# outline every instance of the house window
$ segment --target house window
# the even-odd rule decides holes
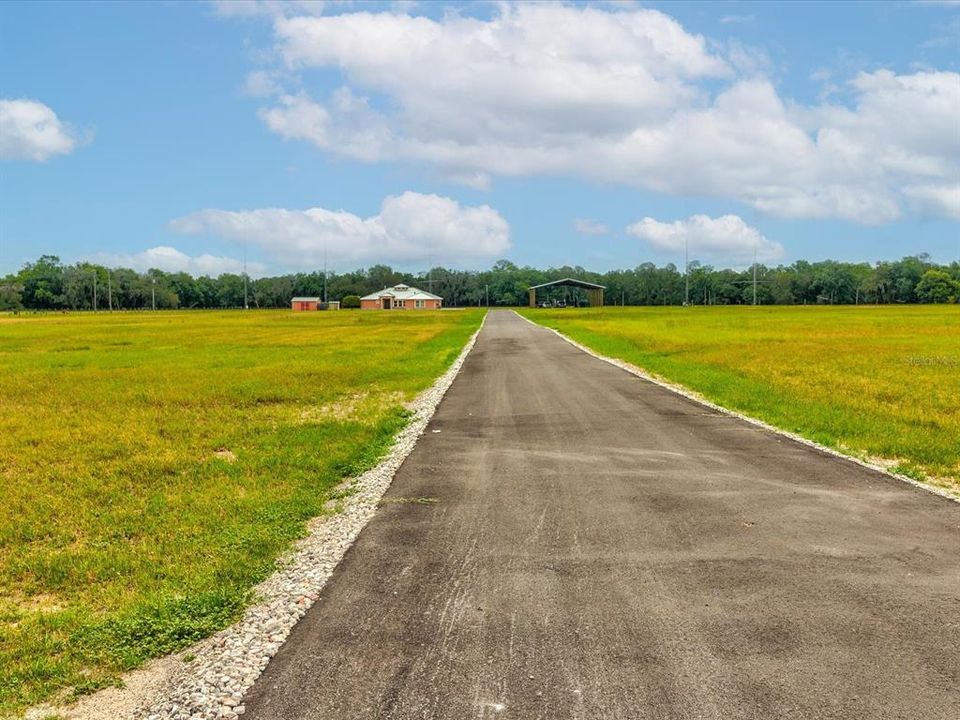
[[[422,300],[416,300],[415,303],[415,307],[416,309],[420,309],[424,308],[425,304],[426,303]]]
[[[403,308],[404,306],[404,300],[397,300],[396,302],[396,306],[400,308]]]

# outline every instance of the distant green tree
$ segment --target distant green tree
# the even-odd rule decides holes
[[[92,297],[93,291],[93,272],[78,264],[64,268],[63,276],[63,303],[70,308],[76,310],[92,308],[93,301]]]
[[[400,275],[388,266],[382,265],[375,265],[367,270],[369,292],[377,291],[387,287],[391,287],[400,281]]]
[[[171,289],[178,296],[179,307],[193,308],[202,306],[201,301],[202,299],[197,289],[198,281],[192,276],[185,272],[170,273],[166,277],[167,283]]]
[[[346,309],[355,309],[361,307],[360,296],[354,294],[352,295],[347,295],[342,297],[340,307]]]
[[[917,302],[916,288],[926,270],[930,268],[929,255],[924,253],[916,256],[909,256],[891,264],[891,271],[896,302]]]
[[[251,285],[251,304],[257,307],[265,308],[288,307],[291,298],[298,294],[294,291],[295,276],[288,275],[284,276],[261,278],[253,281]]]
[[[15,311],[23,309],[22,295],[23,285],[18,283],[12,276],[0,280],[0,310],[8,311],[12,310]]]
[[[815,301],[831,304],[838,304],[853,303],[855,299],[857,280],[856,276],[849,265],[833,261],[824,261],[813,265],[813,282],[811,288],[816,294]]]
[[[217,279],[217,300],[219,307],[226,308],[244,308],[244,279],[242,275],[228,273],[220,275]]]
[[[929,269],[922,276],[916,287],[915,293],[920,302],[927,303],[955,303],[960,295],[960,283],[954,280],[946,270]]]
[[[768,291],[771,304],[784,305],[796,304],[796,299],[794,292],[793,274],[789,269],[781,266],[770,272],[769,276]]]
[[[34,309],[49,309],[64,307],[63,284],[64,268],[58,256],[48,255],[43,255],[36,262],[25,265],[17,278],[23,287],[22,296],[24,306]]]
[[[605,285],[606,304],[649,305],[680,305],[684,301],[686,282],[683,271],[670,263],[662,268],[649,261],[634,268],[598,273],[574,265],[540,269],[501,260],[485,271],[470,271],[436,267],[416,273],[401,272],[383,264],[340,274],[317,271],[248,280],[247,297],[251,307],[287,307],[292,296],[322,296],[325,280],[329,299],[361,296],[401,282],[440,294],[446,306],[477,306],[489,301],[491,305],[526,305],[528,287],[570,276]],[[99,308],[107,308],[107,285],[109,277],[114,310],[151,308],[155,297],[157,308],[237,308],[243,306],[243,275],[225,274],[215,278],[150,269],[146,274],[127,268],[109,269],[85,262],[65,267],[56,256],[44,256],[3,281],[1,308],[19,304],[28,309],[91,308],[95,276]],[[928,270],[943,272],[954,283],[960,282],[960,262],[937,266],[925,254],[871,265],[828,261],[797,261],[788,266],[758,267],[758,302],[768,304],[933,302],[958,296],[956,291],[945,292],[940,274],[924,280]],[[738,270],[700,265],[695,259],[689,264],[690,300],[693,304],[750,304],[753,298],[752,267]],[[547,289],[537,297],[585,301],[584,294],[568,289]]]

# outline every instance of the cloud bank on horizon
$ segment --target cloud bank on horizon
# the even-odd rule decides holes
[[[679,254],[692,247],[703,257],[709,258],[722,257],[742,261],[755,257],[760,261],[776,260],[783,256],[784,250],[781,244],[768,240],[756,229],[746,224],[739,216],[730,215],[714,218],[704,215],[695,215],[686,219],[672,222],[663,222],[647,217],[627,227],[628,234],[646,241],[653,247]]]
[[[216,276],[227,273],[239,274],[245,271],[255,276],[265,274],[266,266],[258,262],[245,263],[239,259],[223,256],[217,256],[207,253],[191,256],[170,246],[157,246],[138,253],[122,254],[100,253],[91,257],[92,261],[112,267],[122,267],[129,268],[142,272],[152,269],[157,269],[169,272],[186,272],[195,276],[205,275]]]
[[[375,263],[386,257],[402,261],[412,260],[431,261],[499,257],[511,247],[509,225],[500,214],[488,206],[465,207],[448,198],[405,191],[402,195],[385,197],[378,215],[362,218],[347,211],[312,208],[303,211],[273,208],[245,211],[203,210],[174,220],[169,224],[174,232],[192,235],[214,235],[239,243],[258,246],[282,263],[293,264],[305,262],[320,266],[331,252],[342,262]]]

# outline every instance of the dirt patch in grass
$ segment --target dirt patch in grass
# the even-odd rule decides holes
[[[310,423],[335,421],[340,422],[361,421],[366,417],[377,413],[390,406],[405,406],[406,396],[403,392],[385,392],[373,393],[366,391],[360,391],[335,401],[316,406],[311,406],[301,409],[298,418],[301,423]]]

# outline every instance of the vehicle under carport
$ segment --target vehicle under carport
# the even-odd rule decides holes
[[[592,307],[602,307],[604,295],[605,286],[574,278],[566,278],[532,286],[528,290],[529,307],[533,308],[538,307],[537,298],[537,291],[540,290],[542,295],[555,288],[574,288],[586,291],[588,305]]]

